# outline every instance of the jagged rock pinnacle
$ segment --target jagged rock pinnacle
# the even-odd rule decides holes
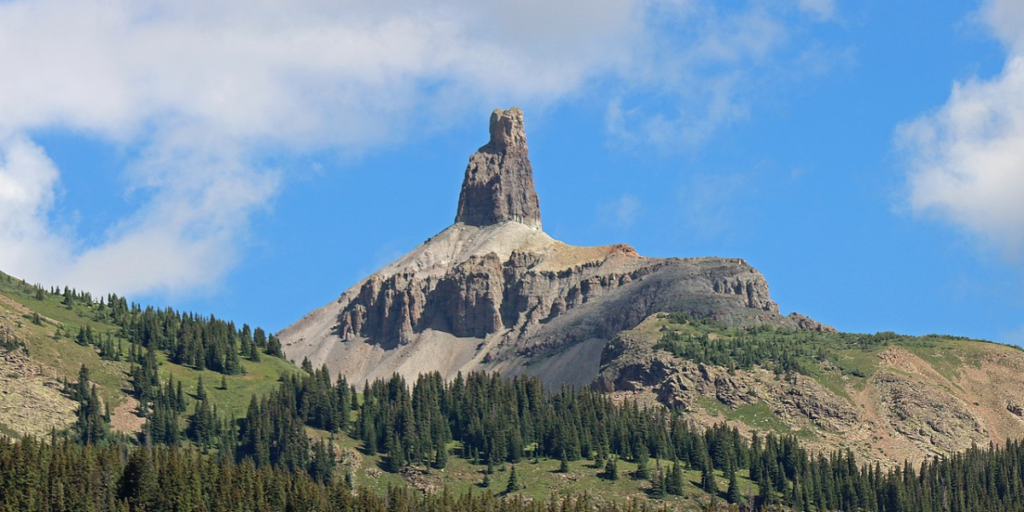
[[[477,226],[485,226],[508,221],[519,222],[539,229],[541,225],[539,202],[534,186],[531,165],[529,161],[522,111],[517,106],[507,110],[497,109],[490,116],[490,141],[470,157],[460,195],[456,222]]]

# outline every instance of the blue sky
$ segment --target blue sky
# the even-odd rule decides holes
[[[452,223],[466,158],[486,141],[487,117],[493,108],[523,107],[545,230],[555,238],[578,246],[627,242],[648,256],[723,256],[744,258],[764,273],[783,312],[798,311],[844,330],[863,332],[947,333],[1024,344],[1024,116],[1024,5],[1015,0],[961,2],[816,0],[715,2],[696,0],[503,1],[349,2],[136,1],[0,0],[0,269],[35,282],[130,295],[141,302],[203,312],[278,330]]]

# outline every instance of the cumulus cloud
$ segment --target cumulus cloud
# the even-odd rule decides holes
[[[975,78],[962,82],[956,82],[946,103],[935,112],[908,123],[898,130],[898,140],[908,152],[911,167],[908,178],[910,207],[916,212],[941,218],[1004,250],[1012,258],[1019,258],[1024,245],[1024,143],[1024,52],[1024,4],[1010,0],[996,0],[985,5],[983,13],[997,35],[1007,46],[1008,56],[1001,74],[988,79]]]
[[[779,15],[755,4],[724,14],[710,3],[686,0],[501,0],[494,2],[455,0],[364,2],[328,0],[254,1],[13,0],[0,3],[0,88],[0,197],[7,199],[0,206],[0,268],[32,280],[59,281],[90,290],[128,292],[187,291],[216,282],[238,258],[238,239],[244,239],[251,216],[270,202],[288,179],[287,171],[262,168],[260,157],[270,151],[296,155],[327,148],[359,152],[401,138],[407,129],[439,129],[462,113],[513,103],[547,104],[578,93],[592,81],[608,78],[621,94],[612,104],[622,105],[617,132],[666,144],[682,139],[703,141],[720,126],[748,115],[735,87],[746,77],[737,69],[766,60],[787,36]],[[60,173],[32,134],[45,130],[77,134],[135,154],[124,168],[98,171],[120,173],[127,193],[146,198],[141,207],[109,227],[100,241],[88,244],[51,218],[60,197]],[[652,94],[671,99],[679,108],[673,115],[654,115],[638,99]],[[816,13],[831,2],[810,2]]]
[[[398,138],[407,126],[427,127],[443,113],[477,108],[498,99],[520,101],[556,98],[575,89],[588,77],[616,66],[628,57],[629,40],[641,31],[633,0],[551,3],[538,1],[481,3],[465,1],[364,3],[311,0],[300,2],[136,2],[128,0],[17,0],[0,3],[0,69],[8,70],[0,86],[0,268],[32,280],[65,283],[91,290],[124,292],[187,291],[216,282],[237,260],[251,215],[272,200],[286,175],[259,167],[259,155],[267,149],[295,153],[325,148],[357,151]],[[121,174],[130,196],[143,198],[142,207],[109,227],[99,244],[85,245],[70,231],[51,221],[60,188],[60,172],[30,134],[54,129],[83,134],[106,144],[137,149],[138,155],[123,169],[96,169]]]

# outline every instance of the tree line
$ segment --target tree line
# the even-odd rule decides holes
[[[86,308],[92,320],[117,326],[116,334],[97,333],[88,325],[81,327],[75,332],[58,325],[56,335],[72,338],[82,346],[95,346],[102,359],[142,364],[147,350],[164,350],[173,363],[201,370],[210,370],[228,375],[245,373],[242,359],[259,362],[262,355],[284,358],[280,341],[275,334],[267,334],[261,327],[251,328],[247,323],[238,328],[234,323],[221,320],[212,315],[208,316],[176,311],[172,308],[143,307],[115,294],[101,296],[97,301],[89,292],[80,292],[70,287],[45,289],[41,287],[23,284],[24,291],[40,301],[49,296],[60,297],[60,302],[69,309]],[[35,313],[32,322],[42,325],[39,316]]]
[[[972,450],[945,458],[889,469],[858,463],[852,451],[812,454],[794,437],[768,433],[747,438],[725,423],[699,429],[680,412],[661,407],[643,407],[631,400],[618,403],[593,390],[565,388],[549,393],[536,378],[520,376],[508,380],[496,374],[473,373],[445,382],[437,372],[420,376],[411,386],[400,375],[366,384],[360,393],[342,376],[333,382],[326,369],[284,377],[277,390],[264,397],[253,397],[245,417],[233,421],[210,409],[201,388],[182,429],[170,420],[162,428],[148,427],[146,442],[209,451],[223,461],[297,475],[328,488],[346,477],[335,474],[335,455],[329,442],[311,442],[304,427],[312,427],[361,440],[365,454],[383,454],[383,468],[394,473],[411,464],[443,469],[452,456],[489,466],[546,458],[567,462],[587,458],[603,464],[605,478],[620,479],[617,461],[628,460],[637,467],[624,477],[647,481],[645,487],[652,498],[686,494],[685,470],[700,471],[699,487],[715,499],[759,509],[902,512],[1024,510],[1024,447],[1019,441]],[[180,385],[167,381],[157,393],[165,407],[182,411]],[[756,485],[757,495],[742,495],[739,483],[741,471]],[[81,417],[96,418],[100,411],[85,397],[81,407],[97,411]],[[92,387],[79,384],[73,388],[84,398]],[[93,440],[83,434],[74,437],[84,444]]]
[[[427,495],[404,487],[390,487],[386,492],[376,493],[364,488],[353,489],[346,480],[318,481],[305,473],[267,466],[259,467],[247,458],[239,464],[229,459],[204,455],[195,449],[176,447],[130,447],[118,444],[82,445],[70,439],[55,439],[48,444],[30,438],[21,440],[0,439],[0,512],[51,512],[72,510],[86,512],[169,512],[236,511],[407,512],[477,511],[512,512],[648,512],[656,509],[648,503],[617,504],[595,502],[587,496],[553,497],[549,500],[529,502],[519,497],[503,498],[490,493],[470,493],[458,495],[448,492]]]

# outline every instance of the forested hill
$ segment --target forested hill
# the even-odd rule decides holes
[[[770,434],[747,440],[725,424],[699,431],[678,414],[642,409],[632,403],[616,404],[589,390],[546,393],[537,379],[507,380],[477,373],[445,385],[437,374],[422,378],[411,388],[399,377],[369,385],[360,401],[344,380],[331,386],[321,370],[310,376],[289,378],[270,397],[253,401],[246,418],[206,439],[167,441],[167,446],[135,446],[126,438],[90,439],[52,433],[47,443],[34,440],[0,441],[0,510],[327,510],[584,510],[717,509],[721,506],[782,510],[958,511],[1024,510],[1024,447],[1018,442],[970,450],[947,459],[889,469],[859,464],[852,452],[810,455],[795,437]],[[353,477],[352,467],[338,467],[334,450],[350,434],[360,438],[365,459],[376,458],[375,467],[404,476],[456,473],[459,466],[476,468],[480,490],[457,490],[458,482],[422,493],[400,485],[376,491]],[[326,422],[337,437],[310,446],[300,426]],[[577,495],[561,493],[561,482],[589,480],[587,492]],[[386,455],[375,456],[381,437]]]
[[[45,434],[53,427],[64,428],[75,419],[75,402],[59,391],[66,381],[76,381],[83,365],[87,366],[99,398],[111,412],[114,431],[136,436],[142,429],[162,383],[181,388],[191,397],[201,379],[205,381],[211,405],[230,417],[243,414],[252,393],[265,394],[275,387],[278,377],[300,370],[280,356],[280,344],[275,336],[258,327],[242,326],[210,316],[142,306],[117,295],[98,297],[71,289],[33,285],[0,273],[0,342],[8,349],[1,359],[0,387],[11,392],[0,396],[0,430],[9,434]]]
[[[725,422],[699,423],[689,412],[588,389],[546,390],[539,379],[470,372],[448,381],[431,372],[410,382],[399,376],[359,384],[304,363],[300,369],[280,358],[277,338],[261,330],[204,315],[143,307],[113,295],[98,299],[74,290],[37,287],[0,274],[0,380],[0,418],[6,435],[0,443],[0,511],[69,510],[621,510],[746,508],[792,510],[955,511],[1024,510],[1024,448],[1016,441],[971,448],[949,457],[888,467],[865,462],[851,450],[810,449],[803,436],[770,428],[750,435]],[[685,354],[692,339],[666,329],[660,335],[665,349]],[[738,356],[738,342],[691,355],[699,360]],[[802,355],[780,359],[779,375],[799,375]],[[735,368],[749,364],[740,356]]]

